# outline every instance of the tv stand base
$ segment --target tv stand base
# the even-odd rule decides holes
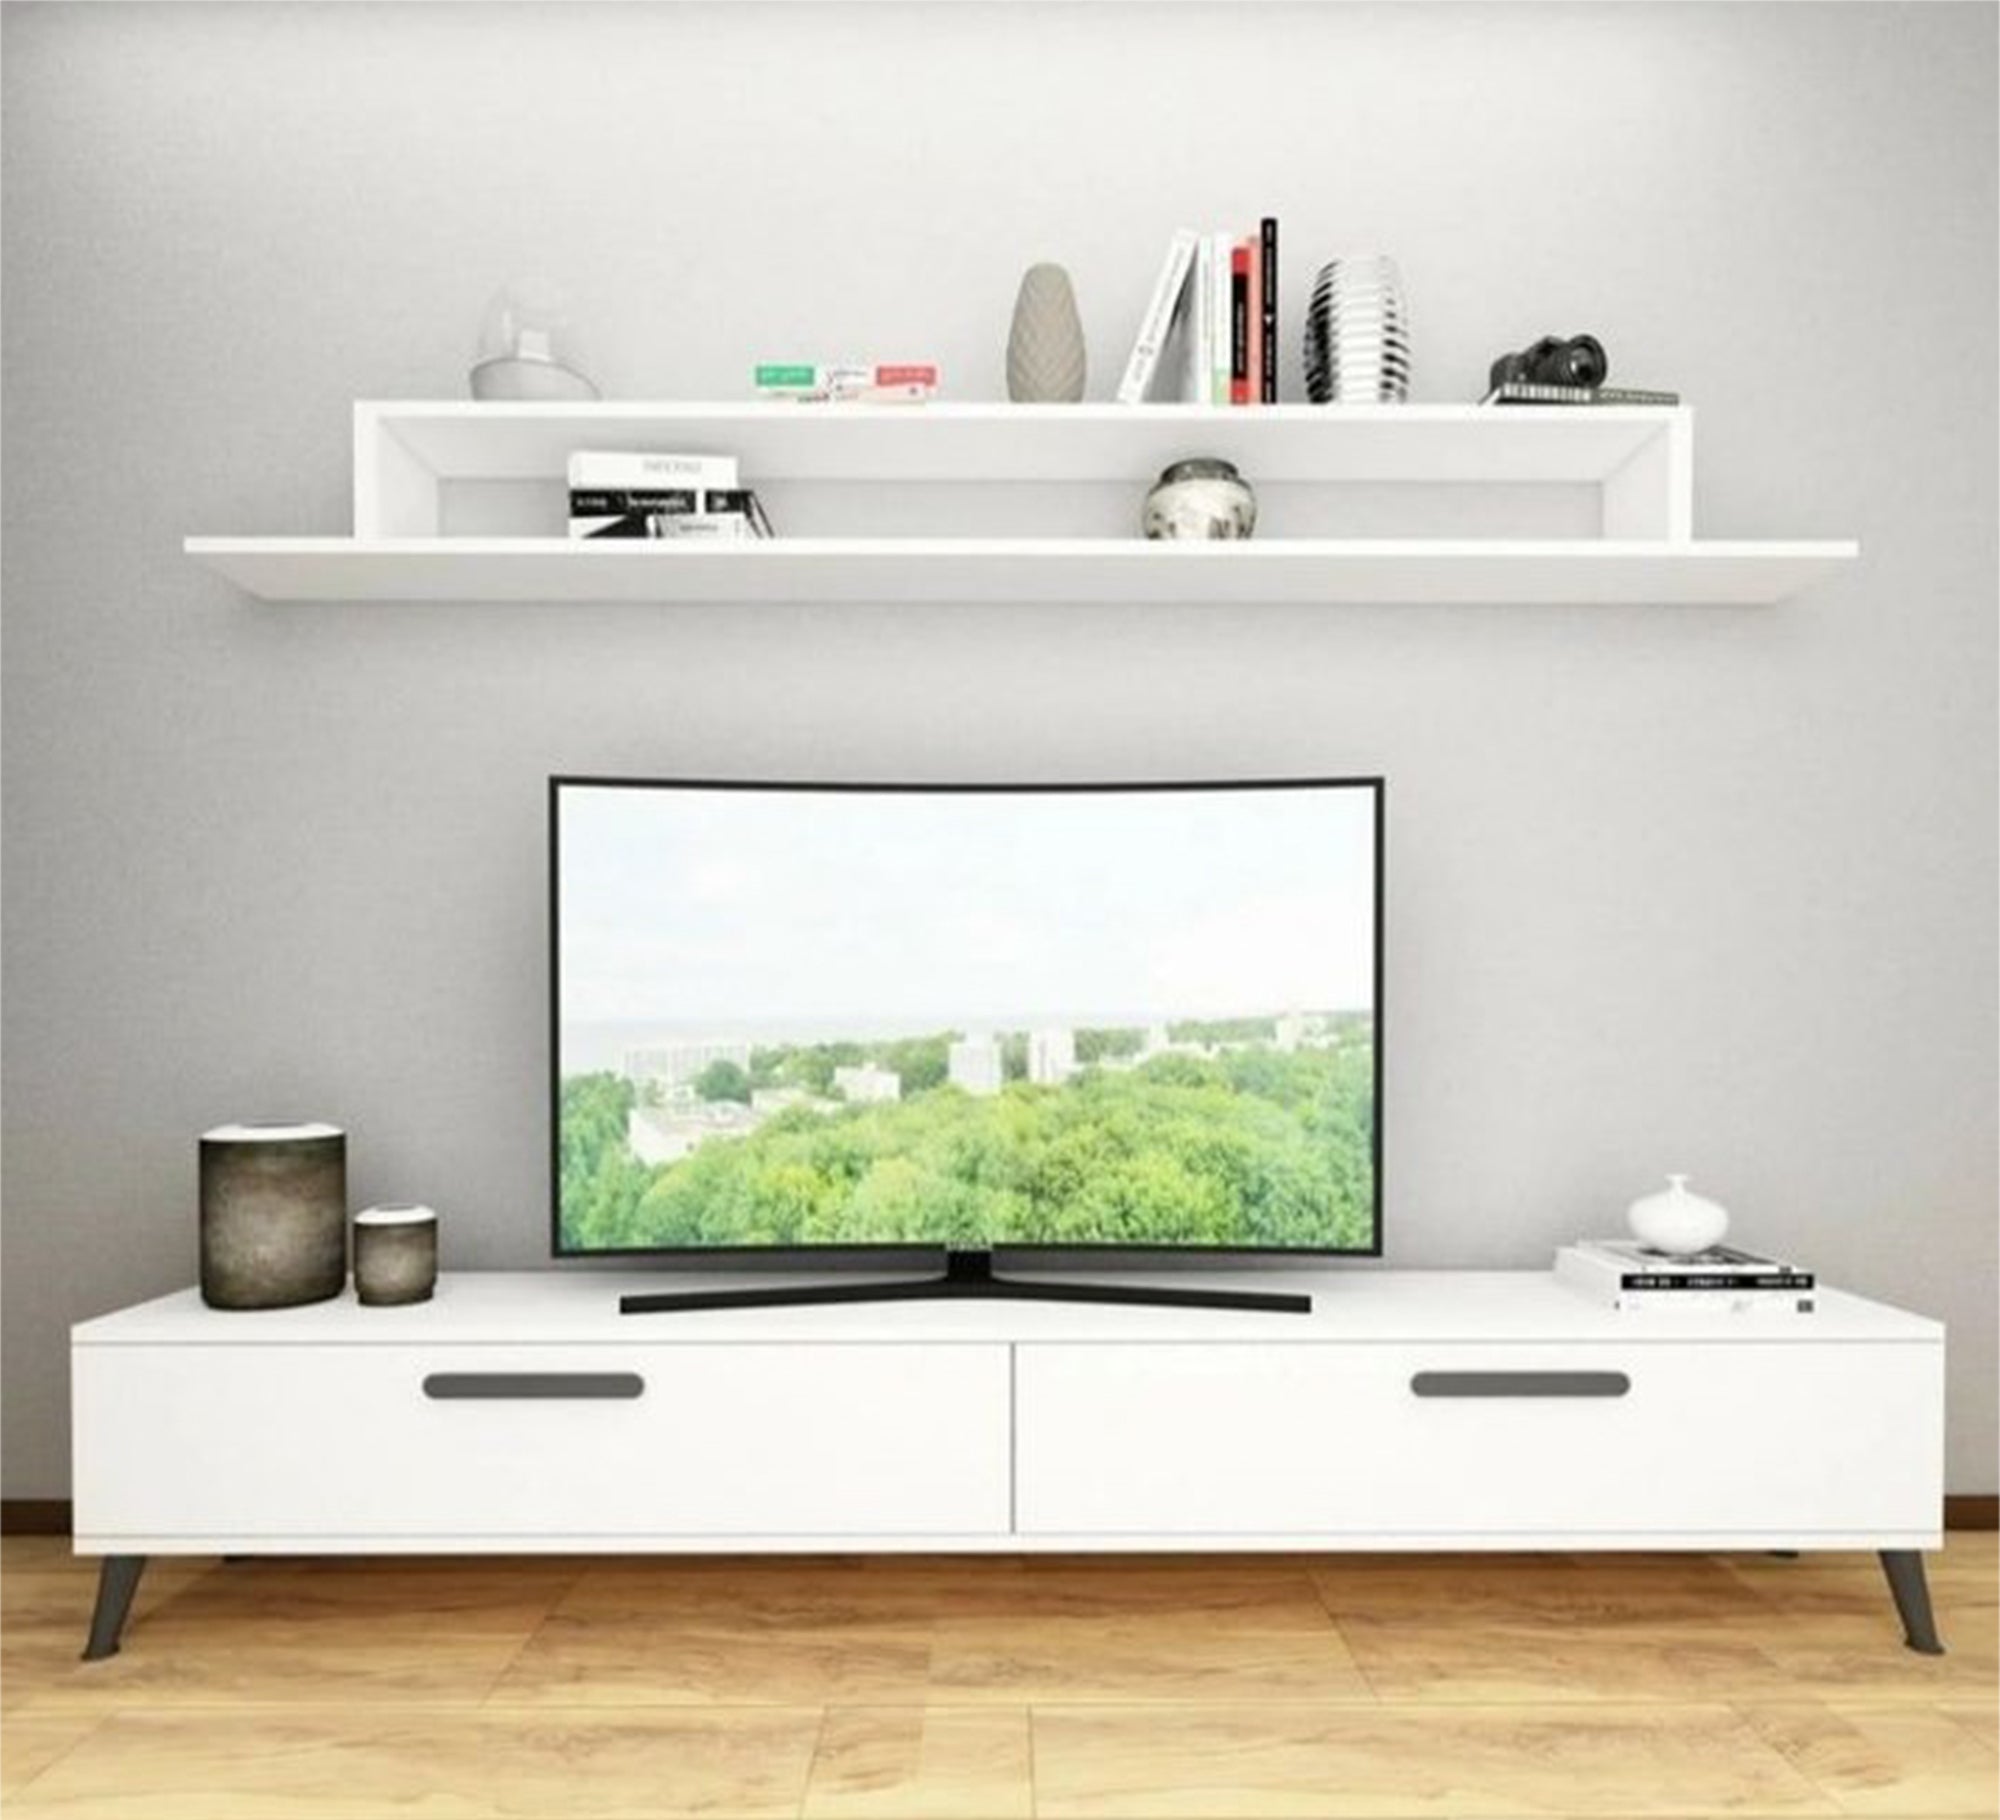
[[[1928,1655],[1940,1646],[1919,1552],[1941,1546],[1944,1332],[1936,1323],[1829,1288],[1801,1318],[1692,1308],[1660,1319],[1594,1306],[1544,1273],[1362,1270],[1111,1279],[1118,1299],[1167,1301],[1151,1310],[1088,1306],[1094,1286],[1002,1278],[974,1257],[927,1283],[780,1288],[783,1278],[606,1277],[598,1272],[446,1273],[430,1303],[382,1311],[350,1298],[250,1314],[206,1308],[193,1288],[78,1325],[71,1334],[76,1552],[103,1560],[87,1655],[116,1654],[148,1557],[395,1555],[1084,1554],[1777,1551],[1881,1557],[1880,1645]],[[715,1307],[717,1291],[746,1311],[648,1322],[616,1312],[624,1288]],[[1244,1317],[1244,1290],[1313,1312]],[[770,1311],[769,1301],[850,1301],[858,1290],[876,1305]]]
[[[1310,1313],[1313,1305],[1310,1295],[1214,1289],[1183,1289],[1006,1278],[995,1274],[990,1251],[954,1251],[947,1253],[942,1275],[908,1280],[837,1282],[800,1287],[629,1293],[620,1297],[620,1314],[635,1314],[927,1300],[981,1299]]]

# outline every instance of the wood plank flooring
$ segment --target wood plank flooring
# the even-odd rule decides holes
[[[8,1814],[88,1820],[1154,1820],[1695,1820],[1824,1815],[1926,1820],[2000,1814],[2000,1562],[1994,1534],[1957,1533],[1930,1565],[1947,1657],[1906,1652],[1873,1556],[1396,1556],[155,1561],[119,1658],[78,1662],[95,1573],[55,1537],[0,1542],[0,1803]]]

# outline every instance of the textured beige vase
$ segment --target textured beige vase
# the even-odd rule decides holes
[[[1018,292],[1007,349],[1008,398],[1016,402],[1077,402],[1084,396],[1087,366],[1082,328],[1069,275],[1061,265],[1040,262],[1026,270]]]
[[[322,1301],[341,1294],[348,1276],[344,1133],[332,1125],[239,1125],[220,1126],[203,1135],[199,1149],[200,1288],[203,1301],[212,1308],[271,1309]]]

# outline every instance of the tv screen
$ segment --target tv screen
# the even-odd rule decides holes
[[[557,778],[550,781],[555,1245],[558,1254],[883,1247],[1379,1252],[1380,780],[1038,787],[727,784]]]

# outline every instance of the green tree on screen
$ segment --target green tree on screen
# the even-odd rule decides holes
[[[694,1086],[697,1097],[706,1102],[733,1102],[749,1105],[752,1095],[752,1075],[733,1060],[719,1059],[703,1068],[695,1078]]]
[[[740,1100],[760,1075],[792,1086],[831,1072],[840,1053],[896,1068],[905,1093],[900,1101],[839,1104],[825,1097],[767,1118],[745,1135],[708,1139],[670,1164],[640,1164],[626,1141],[634,1089],[611,1074],[572,1077],[562,1088],[562,1224],[571,1245],[619,1247],[887,1242],[920,1244],[1121,1243],[1274,1247],[1353,1247],[1369,1239],[1373,1196],[1373,1052],[1366,1022],[1343,1028],[1338,1041],[1288,1052],[1248,1043],[1207,1056],[1171,1053],[1088,1068],[1057,1086],[1012,1079],[997,1094],[973,1095],[948,1082],[945,1035],[880,1044],[807,1044],[759,1052],[748,1071],[723,1063],[705,1072],[697,1091]]]

